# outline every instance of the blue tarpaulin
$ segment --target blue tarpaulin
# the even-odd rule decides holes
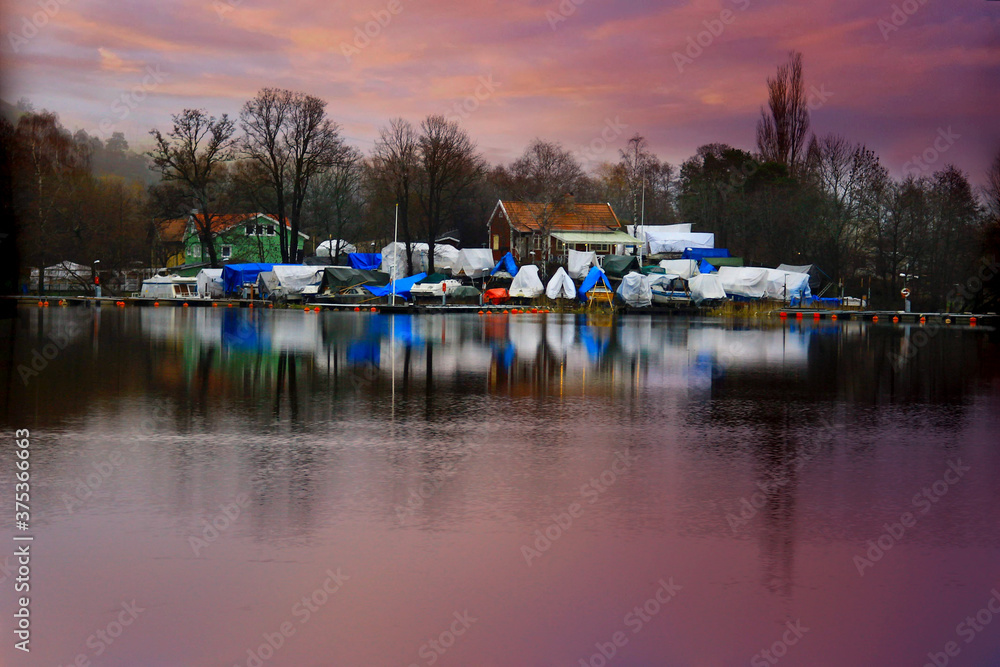
[[[588,292],[597,284],[599,280],[603,280],[604,284],[610,292],[612,288],[605,273],[600,267],[594,267],[591,268],[578,291],[578,296],[581,301],[586,301]]]
[[[234,264],[223,266],[223,276],[224,291],[228,294],[239,292],[244,283],[256,283],[260,272],[265,271],[271,271],[274,265],[267,263],[249,263],[245,264]]]
[[[508,273],[513,277],[517,274],[518,268],[511,253],[509,251],[501,258],[493,269],[490,275],[493,275],[500,271],[504,271]]]
[[[702,259],[699,268],[699,272],[705,274],[712,273],[718,269],[704,259]]]
[[[349,261],[351,268],[362,270],[381,270],[382,255],[378,253],[349,253]]]
[[[714,249],[686,248],[683,252],[682,259],[692,259],[700,261],[708,257],[731,257],[729,250],[716,248]]]
[[[410,297],[410,291],[415,284],[424,278],[427,274],[422,272],[415,275],[395,281],[395,290],[393,290],[393,283],[380,287],[365,285],[364,288],[374,295],[380,297],[392,295],[394,291],[396,295],[405,299]]]

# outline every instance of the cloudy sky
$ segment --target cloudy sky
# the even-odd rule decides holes
[[[65,125],[104,135],[119,129],[134,143],[145,141],[150,126],[166,127],[170,114],[194,106],[232,115],[262,86],[280,86],[319,95],[355,145],[367,152],[379,126],[397,115],[416,121],[433,112],[459,118],[490,160],[511,160],[535,136],[559,141],[589,162],[616,158],[616,151],[635,131],[644,134],[660,157],[679,164],[704,143],[721,142],[752,150],[756,118],[765,96],[765,80],[792,49],[803,52],[816,133],[839,133],[874,148],[894,175],[955,163],[978,182],[1000,144],[1000,0],[671,0],[656,2],[597,0],[355,0],[286,0],[280,3],[257,0],[7,0],[3,3],[2,96],[8,103],[27,96],[37,108],[56,110]],[[933,162],[927,166],[911,160],[922,153]]]

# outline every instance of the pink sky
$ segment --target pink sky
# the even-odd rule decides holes
[[[704,143],[721,142],[752,150],[757,112],[765,97],[765,80],[793,48],[804,53],[807,87],[814,91],[813,131],[839,133],[874,148],[894,175],[901,175],[912,157],[932,148],[941,130],[957,136],[926,173],[953,162],[977,183],[1000,148],[1000,2],[987,0],[828,1],[702,0],[655,2],[613,2],[605,0],[523,0],[519,2],[434,0],[287,0],[281,4],[252,0],[166,0],[160,3],[100,0],[9,0],[3,4],[2,97],[10,103],[25,95],[37,107],[58,111],[65,125],[106,136],[119,129],[135,144],[145,142],[149,127],[167,127],[170,115],[190,106],[233,115],[262,86],[280,86],[319,95],[353,144],[367,152],[379,126],[398,115],[416,122],[431,112],[458,117],[490,160],[511,160],[535,137],[560,141],[588,163],[617,157],[617,150],[635,131],[644,134],[660,157],[678,165]],[[679,67],[675,53],[695,56]],[[374,38],[354,39],[367,25]],[[699,54],[689,46],[699,38],[704,46]]]

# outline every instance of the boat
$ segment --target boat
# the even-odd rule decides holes
[[[143,298],[166,299],[186,299],[197,298],[198,294],[197,277],[184,277],[173,275],[157,275],[143,281],[138,297]]]

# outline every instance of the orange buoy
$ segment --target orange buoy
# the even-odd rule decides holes
[[[952,321],[951,318],[946,318],[945,321],[946,324],[951,324]]]
[[[228,302],[227,307],[233,307],[233,304]]]
[[[503,313],[504,315],[508,315],[511,313],[507,310],[504,310]]]
[[[273,304],[268,304],[268,308],[273,308]]]
[[[38,301],[38,307],[43,307],[44,305],[45,304],[41,301]]]
[[[977,322],[977,318],[975,317],[971,317],[969,321],[969,322],[971,325],[975,325]]]
[[[218,303],[214,302],[212,303],[212,307],[218,307]]]
[[[838,318],[839,317],[835,314],[831,315],[831,320],[832,320],[836,321]]]
[[[46,300],[44,303],[44,306],[47,307],[51,304],[48,303],[50,302]]]
[[[803,317],[803,313],[799,312],[797,312],[796,315],[796,319],[802,319]]]
[[[821,314],[818,312],[817,312],[813,314],[813,318],[814,320],[818,320],[821,319]]]
[[[879,319],[877,315],[875,315],[872,317],[872,321],[874,322],[878,322]]]
[[[779,317],[782,319],[786,319],[787,317],[787,312],[782,311],[782,312],[779,313]]]
[[[354,310],[356,312],[360,312],[360,307],[355,307]]]
[[[318,306],[317,305],[314,309],[315,312],[320,312],[320,307]]]
[[[248,306],[249,308],[253,308],[253,304],[251,301]]]
[[[926,318],[925,316],[921,316],[919,321],[921,322],[919,323],[924,323],[926,322]]]
[[[894,316],[892,320],[894,324],[899,322],[899,320],[898,316]]]
[[[190,306],[189,305],[187,302],[184,302],[182,305],[182,307],[186,308]]]
[[[370,310],[372,312],[376,312],[377,310],[377,308],[373,306]],[[317,309],[318,311],[318,308]]]
[[[478,313],[478,315],[482,316],[484,315],[484,311],[483,310],[479,310]]]
[[[159,307],[159,303],[158,302],[154,302],[154,307]]]

